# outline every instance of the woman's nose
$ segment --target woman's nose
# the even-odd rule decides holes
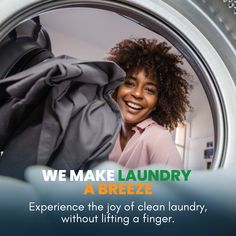
[[[143,96],[143,89],[140,87],[139,86],[135,87],[132,91],[132,95],[136,98],[142,98]]]

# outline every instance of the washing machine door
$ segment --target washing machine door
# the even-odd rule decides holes
[[[233,101],[236,96],[235,84],[236,72],[234,64],[236,59],[235,40],[235,25],[233,25],[235,15],[231,11],[232,9],[222,2],[215,4],[215,1],[177,1],[170,1],[148,0],[144,1],[140,0],[111,1],[107,0],[82,1],[78,0],[71,1],[56,0],[58,1],[23,0],[19,1],[15,0],[2,0],[0,4],[1,13],[0,16],[0,41],[20,23],[39,15],[53,10],[71,7],[85,7],[98,9],[102,9],[118,13],[163,36],[183,54],[197,74],[206,93],[210,106],[213,117],[215,136],[215,153],[214,162],[211,168],[230,167],[236,164],[236,122],[234,122],[234,113],[236,109],[236,105]]]

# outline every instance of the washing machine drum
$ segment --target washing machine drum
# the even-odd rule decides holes
[[[148,0],[144,1],[140,0],[112,1],[113,0],[101,1],[102,0],[88,1],[74,0],[62,1],[24,0],[20,1],[14,0],[9,1],[3,0],[0,3],[3,10],[0,16],[0,61],[1,65],[0,78],[1,79],[27,68],[51,56],[50,47],[50,41],[37,20],[28,21],[19,25],[8,35],[11,30],[24,19],[51,11],[71,7],[88,7],[106,10],[117,13],[161,35],[178,49],[185,57],[195,71],[207,94],[213,116],[215,133],[215,143],[216,149],[214,153],[214,169],[221,167],[230,167],[236,165],[236,147],[235,143],[236,137],[236,126],[235,117],[236,103],[232,103],[232,98],[236,96],[235,86],[236,82],[236,69],[235,65],[236,57],[236,42],[235,38],[236,32],[236,28],[232,5],[226,5],[226,1],[198,1],[192,0],[179,2],[170,0],[160,1]],[[29,27],[23,25],[27,23]],[[117,30],[116,26],[113,30]]]
[[[44,29],[40,24],[38,20],[33,19],[26,22],[18,26],[11,32],[5,38],[0,45],[0,56],[1,66],[0,75],[0,79],[10,76],[24,70],[45,60],[54,56],[51,51],[51,46],[50,39],[47,33]]]

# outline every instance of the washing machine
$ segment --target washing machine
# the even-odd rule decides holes
[[[18,36],[15,30],[23,28],[25,33],[31,27],[31,39],[25,43],[24,52],[40,61],[55,55],[65,54],[82,59],[102,59],[113,45],[126,37],[149,37],[168,42],[174,52],[182,54],[184,58],[184,67],[192,77],[193,85],[193,91],[191,95],[191,104],[194,109],[187,114],[184,129],[180,127],[173,135],[184,162],[186,168],[198,171],[198,180],[202,181],[213,173],[211,180],[217,179],[222,180],[225,176],[235,182],[234,172],[236,165],[236,125],[235,118],[236,104],[234,100],[236,96],[236,69],[235,65],[236,59],[236,5],[235,1],[207,0],[118,0],[35,0],[2,0],[0,4],[0,46],[7,40],[11,40]],[[19,58],[15,55],[19,45],[13,48],[11,52],[7,50],[1,50],[0,62],[3,66],[0,74],[2,79],[23,69],[19,64]],[[199,186],[196,182],[191,190],[196,193]],[[226,191],[234,187],[227,186]],[[37,37],[33,38],[36,29]],[[28,63],[25,68],[32,65]],[[27,63],[31,57],[27,57]]]
[[[185,132],[184,155],[186,168],[197,169],[207,169],[206,163],[206,154],[210,146],[214,146],[214,154],[208,167],[212,169],[222,168],[229,168],[236,164],[235,155],[235,131],[234,112],[236,107],[234,103],[235,91],[235,57],[236,29],[234,4],[229,1],[157,1],[34,1],[15,1],[2,1],[0,21],[0,40],[2,41],[15,29],[26,21],[38,18],[45,29],[44,42],[39,46],[33,46],[28,43],[29,52],[36,48],[44,49],[44,55],[40,60],[50,56],[50,51],[55,54],[67,54],[82,58],[102,58],[111,46],[120,39],[130,36],[140,36],[155,37],[165,40],[184,56],[188,70],[195,78],[197,85],[200,89],[195,91],[193,108],[198,112],[190,113]],[[14,52],[2,52],[2,64],[18,58],[10,58],[7,54],[14,56]],[[195,155],[202,163],[196,163],[190,158]],[[17,69],[11,68],[11,73],[16,73]],[[199,101],[200,96],[206,99]],[[19,51],[19,47],[11,50]],[[45,40],[49,37],[52,42]],[[50,48],[52,43],[53,50]],[[199,130],[203,132],[198,134]]]

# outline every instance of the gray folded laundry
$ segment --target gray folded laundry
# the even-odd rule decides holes
[[[25,168],[31,165],[40,164],[46,165],[58,169],[72,169],[77,170],[100,161],[106,159],[113,146],[120,129],[121,123],[121,116],[119,108],[112,98],[112,93],[123,80],[125,73],[119,66],[112,62],[106,61],[100,61],[82,62],[77,59],[64,57],[50,59],[27,70],[0,81],[0,121],[0,147],[3,154],[0,160],[0,174],[19,178],[23,178],[23,173]]]

